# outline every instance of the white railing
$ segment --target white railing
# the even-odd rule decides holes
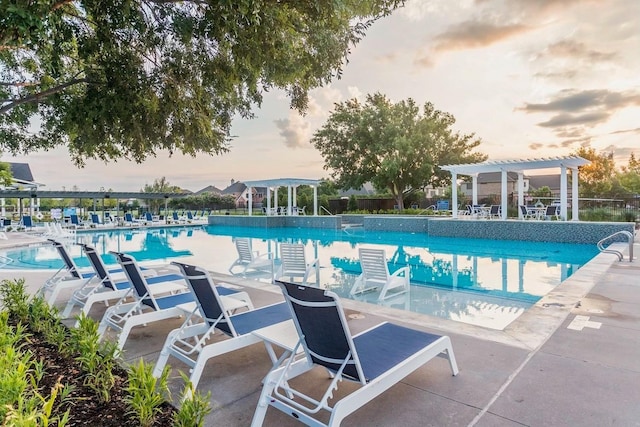
[[[616,255],[621,262],[624,258],[623,252],[613,249],[608,248],[610,247],[605,247],[604,243],[611,240],[615,237],[625,235],[627,239],[629,246],[629,261],[632,262],[634,258],[633,253],[633,243],[634,237],[632,233],[628,231],[623,230],[615,233],[600,240],[597,244],[599,251],[605,253],[611,253]]]
[[[333,216],[335,215],[333,214],[329,211],[323,206],[319,206],[319,210],[322,211],[326,212],[328,215]]]

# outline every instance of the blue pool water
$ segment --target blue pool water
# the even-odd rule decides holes
[[[318,286],[331,289],[343,297],[348,297],[350,289],[360,271],[357,252],[359,245],[383,248],[388,256],[390,271],[408,265],[411,271],[411,291],[384,303],[389,306],[497,329],[502,329],[525,310],[596,255],[595,245],[588,245],[430,237],[425,234],[308,229],[276,228],[271,229],[212,226],[182,228],[96,231],[78,234],[78,239],[97,248],[107,263],[115,262],[109,251],[120,251],[132,254],[139,261],[166,261],[177,259],[203,266],[213,271],[229,274],[229,268],[237,258],[233,237],[251,237],[254,251],[276,253],[280,242],[300,242],[305,244],[308,261],[317,257],[320,262],[319,276],[313,279]],[[1,254],[14,259],[14,263],[4,268],[24,269],[39,268],[60,268],[62,263],[56,251],[50,244],[8,250]],[[68,248],[79,267],[90,265],[76,244]],[[373,293],[357,297],[368,302],[375,302],[377,296]],[[257,275],[256,280],[269,281],[269,277]]]

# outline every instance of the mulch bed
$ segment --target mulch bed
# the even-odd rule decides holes
[[[127,372],[121,368],[117,368],[115,374],[116,380],[115,385],[111,391],[111,400],[106,403],[100,403],[91,389],[83,385],[84,375],[78,362],[72,358],[62,357],[55,347],[45,342],[39,334],[31,332],[31,335],[23,348],[31,351],[35,359],[43,361],[45,374],[40,383],[40,392],[47,396],[49,392],[59,379],[62,384],[73,386],[73,390],[66,402],[62,403],[60,414],[70,408],[70,413],[68,426],[117,427],[139,427],[140,425],[134,415],[130,414],[130,409],[125,402]],[[172,415],[176,409],[170,404],[166,402],[161,408],[161,412],[157,415],[154,426],[172,426]]]

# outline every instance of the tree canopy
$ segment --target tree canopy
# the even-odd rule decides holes
[[[632,197],[640,194],[640,161],[637,160],[634,153],[631,153],[627,164],[622,166],[618,169],[613,157],[613,153],[598,153],[594,148],[588,147],[582,147],[576,151],[576,155],[582,157],[591,161],[590,165],[586,165],[579,168],[579,182],[580,196],[588,198],[593,197],[600,198]]]
[[[11,185],[13,181],[13,177],[11,167],[9,163],[3,162],[0,161],[0,185],[2,185],[6,187]]]
[[[438,168],[439,164],[470,163],[486,160],[486,156],[472,151],[482,142],[471,134],[462,135],[452,130],[455,120],[452,115],[435,109],[434,105],[428,102],[421,109],[412,98],[395,103],[380,93],[367,96],[364,103],[352,99],[336,105],[327,122],[314,135],[311,141],[325,159],[325,169],[330,170],[333,177],[342,188],[359,188],[365,183],[371,181],[378,191],[389,190],[399,206],[403,206],[404,195],[430,184],[439,185],[451,177]]]
[[[165,176],[160,178],[156,178],[152,184],[145,184],[141,191],[141,192],[146,193],[179,193],[183,190],[178,186],[173,185],[169,183]],[[159,212],[160,208],[164,205],[164,200],[151,199],[146,202],[152,212]]]
[[[198,153],[219,154],[229,150],[231,120],[236,116],[251,117],[251,108],[261,103],[263,93],[274,88],[285,90],[292,107],[304,113],[307,106],[308,91],[339,77],[350,48],[361,39],[372,22],[402,5],[404,0],[137,0],[30,0],[18,2],[2,2],[0,13],[0,150],[16,154],[67,145],[72,159],[81,166],[88,157],[106,160],[124,158],[140,162],[160,149],[194,155]]]

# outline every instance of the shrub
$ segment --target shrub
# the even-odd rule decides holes
[[[150,364],[145,364],[142,357],[137,365],[132,365],[129,370],[127,389],[128,393],[127,402],[131,409],[131,413],[138,418],[141,426],[145,427],[153,425],[156,416],[160,411],[160,405],[170,398],[170,394],[167,383],[170,368],[166,367],[159,378],[155,378],[152,373],[154,367]]]

